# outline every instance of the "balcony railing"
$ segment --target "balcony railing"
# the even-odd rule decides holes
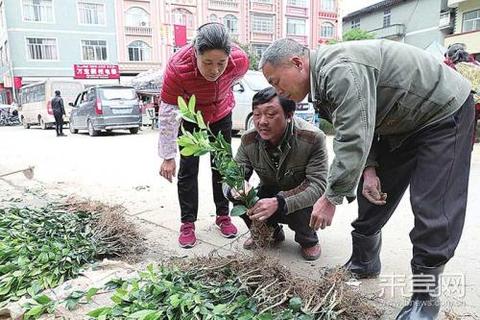
[[[300,7],[288,6],[287,4],[286,10],[286,14],[288,15],[292,15],[304,17],[308,17],[308,8]]]
[[[128,35],[134,35],[147,36],[151,36],[152,34],[152,29],[151,27],[133,26],[126,26],[125,29],[125,34]]]
[[[389,26],[372,30],[368,32],[374,34],[376,38],[380,38],[395,39],[404,37],[406,32],[406,28],[404,24],[394,24]]]
[[[448,0],[448,7],[453,8],[453,7],[457,7],[459,3],[461,3],[466,1],[468,0]]]
[[[189,6],[197,6],[197,1],[195,0],[170,0],[170,4],[186,5]]]
[[[221,10],[238,11],[239,9],[239,5],[238,1],[234,0],[209,0],[208,3],[208,8],[210,9],[217,10]]]
[[[337,13],[335,12],[329,12],[323,11],[319,11],[318,14],[319,18],[334,19],[338,18],[337,17]]]
[[[265,42],[272,42],[274,39],[273,31],[272,33],[254,32],[252,32],[252,36],[251,39],[252,41]]]
[[[300,44],[307,45],[307,39],[308,39],[306,35],[301,35],[287,34],[287,37],[291,39],[293,39],[300,43]]]
[[[273,13],[274,7],[272,3],[265,3],[255,2],[251,2],[251,10],[254,11],[264,12],[269,13]]]

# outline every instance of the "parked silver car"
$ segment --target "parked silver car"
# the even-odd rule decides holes
[[[81,92],[77,97],[75,103],[69,104],[73,106],[70,116],[70,132],[73,134],[78,133],[78,130],[88,130],[89,136],[95,136],[102,130],[109,132],[113,130],[123,129],[127,129],[133,134],[137,134],[142,122],[142,116],[138,98],[135,89],[129,86],[95,86]]]
[[[241,131],[253,128],[252,103],[253,96],[260,90],[270,86],[270,85],[261,72],[257,71],[249,70],[245,75],[233,88],[236,104],[232,114],[232,129],[235,131]],[[312,104],[305,100],[300,103],[297,103],[297,108],[295,115],[313,124],[315,117],[315,110]]]

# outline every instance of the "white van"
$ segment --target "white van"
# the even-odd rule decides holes
[[[267,87],[271,86],[264,76],[262,72],[249,70],[241,80],[233,86],[233,91],[235,99],[235,106],[232,112],[232,129],[235,133],[253,128],[252,103],[253,96],[259,91]],[[305,100],[297,104],[295,115],[313,124],[315,119],[315,110],[312,104]]]
[[[44,81],[24,86],[20,89],[19,114],[20,121],[27,130],[32,125],[40,125],[41,129],[46,129],[49,127],[54,125],[55,121],[51,104],[51,100],[55,95],[55,91],[59,90],[63,99],[66,115],[65,119],[68,121],[72,107],[68,104],[75,101],[78,94],[83,91],[84,86],[81,82],[73,80],[49,80]]]

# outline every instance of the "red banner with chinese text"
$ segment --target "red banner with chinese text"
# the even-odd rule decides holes
[[[118,65],[114,65],[80,64],[74,64],[74,78],[77,79],[120,79],[120,74]]]

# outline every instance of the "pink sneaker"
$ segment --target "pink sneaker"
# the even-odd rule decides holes
[[[184,222],[186,223],[182,223],[180,230],[180,234],[178,239],[180,247],[185,248],[191,248],[195,246],[196,244],[195,227],[194,223],[190,222]]]
[[[236,227],[232,224],[230,216],[217,216],[216,219],[216,224],[219,228],[222,235],[223,236],[227,238],[232,238],[236,236],[238,231]]]

